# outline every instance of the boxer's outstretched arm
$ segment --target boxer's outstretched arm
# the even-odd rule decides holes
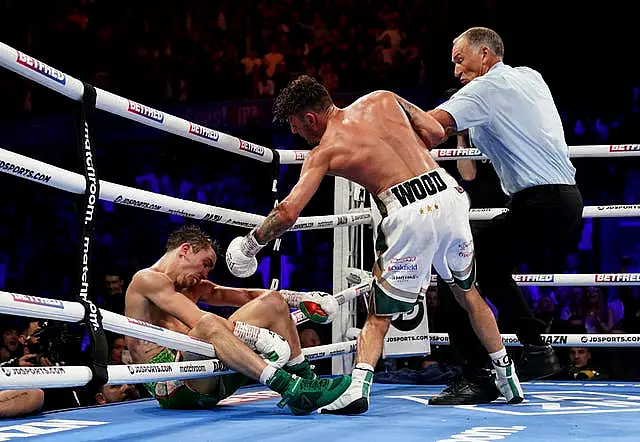
[[[213,306],[219,306],[240,307],[253,300],[271,291],[267,289],[255,289],[228,287],[215,284],[210,281],[200,281],[202,288],[198,288],[199,297],[198,301]]]
[[[322,180],[328,171],[329,167],[329,159],[326,153],[318,146],[308,155],[303,164],[300,177],[297,183],[286,198],[275,207],[269,214],[261,226],[258,227],[254,235],[259,244],[265,244],[278,237],[294,225],[304,207],[306,206],[319,187]]]
[[[440,122],[431,115],[398,95],[394,94],[396,100],[407,116],[414,130],[425,144],[428,149],[432,149],[446,140],[446,132]]]

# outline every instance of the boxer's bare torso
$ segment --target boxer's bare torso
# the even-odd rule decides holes
[[[173,281],[165,274],[150,268],[139,271],[134,276],[126,292],[125,315],[130,318],[139,320],[187,335],[191,328],[174,316],[159,307],[149,299],[149,291],[152,290],[156,293],[171,293],[167,296],[183,297],[195,305],[200,297],[198,287],[204,283],[199,281],[193,288],[182,289],[178,292]],[[162,351],[164,347],[155,343],[131,337],[126,337],[128,348],[134,363],[145,363]]]
[[[362,97],[348,107],[341,109],[328,121],[327,128],[318,146],[312,150],[305,162],[310,164],[319,163],[328,169],[325,174],[344,177],[365,187],[372,195],[376,195],[394,185],[439,167],[430,154],[427,145],[417,134],[403,108],[394,94],[386,91],[377,91]]]

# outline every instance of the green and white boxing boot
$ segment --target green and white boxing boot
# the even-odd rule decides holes
[[[490,355],[495,373],[495,382],[496,386],[500,392],[505,398],[509,404],[516,404],[521,403],[524,399],[524,393],[517,375],[514,363],[506,352],[506,349],[503,349]]]
[[[371,365],[364,363],[358,363],[354,369],[351,376],[351,384],[347,390],[335,401],[328,405],[320,408],[318,412],[322,414],[353,415],[363,414],[368,410],[369,404],[369,397],[374,371]]]
[[[351,376],[341,376],[329,379],[325,378],[309,379],[305,379],[301,378],[296,375],[292,375],[281,369],[276,370],[275,367],[269,366],[265,371],[261,377],[261,381],[274,391],[279,392],[282,398],[277,405],[280,408],[287,406],[293,414],[298,415],[308,414],[317,409],[333,402],[344,393],[350,384],[351,380]],[[268,370],[274,370],[273,375],[269,376]]]
[[[314,367],[310,364],[310,362],[308,358],[301,353],[297,358],[291,359],[283,368],[287,373],[294,374],[304,379],[315,379],[318,377],[313,370]]]

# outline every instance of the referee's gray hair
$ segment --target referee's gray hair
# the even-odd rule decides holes
[[[461,39],[467,40],[472,48],[477,51],[482,46],[487,46],[498,58],[502,59],[504,56],[504,45],[500,36],[494,31],[488,28],[482,27],[472,27],[464,32],[453,41],[454,44]]]

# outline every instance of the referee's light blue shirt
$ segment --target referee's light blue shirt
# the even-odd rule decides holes
[[[512,67],[499,62],[484,75],[474,79],[463,87],[448,100],[437,107],[448,112],[455,120],[458,132],[468,128],[471,143],[490,159],[501,181],[503,190],[509,195],[532,186],[551,184],[575,184],[575,169],[570,160],[561,120],[548,86],[538,72],[526,67]]]

